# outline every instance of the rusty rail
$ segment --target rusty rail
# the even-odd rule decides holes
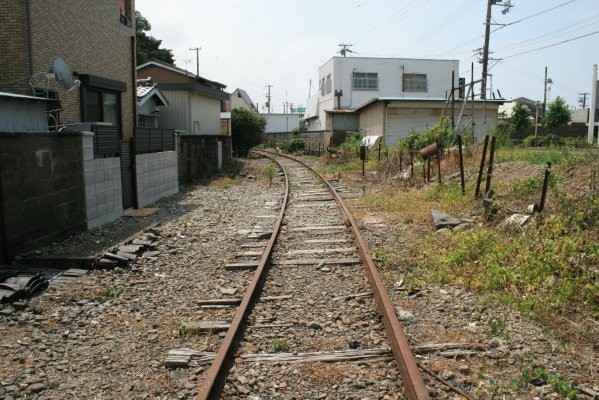
[[[386,333],[399,368],[405,390],[410,400],[430,400],[429,394],[409,345],[407,338],[397,317],[393,306],[387,294],[386,289],[378,272],[364,240],[360,233],[356,223],[345,204],[329,182],[321,175],[304,162],[288,155],[276,154],[293,160],[303,165],[314,173],[325,183],[342,210],[347,222],[351,227],[358,250],[364,264],[364,269],[372,289],[375,300],[385,328]],[[280,230],[289,195],[289,182],[287,174],[281,164],[272,157],[273,153],[262,151],[252,150],[254,153],[269,157],[280,166],[285,175],[285,195],[280,214],[270,239],[263,255],[220,348],[216,355],[215,359],[204,379],[195,400],[204,400],[217,398],[224,385],[228,369],[231,363],[236,344],[244,331],[243,323],[251,310],[256,299],[259,294],[259,289],[268,270],[268,264],[276,238]]]
[[[324,182],[343,211],[344,215],[352,230],[360,256],[363,260],[365,272],[368,279],[385,328],[386,334],[389,341],[401,374],[403,385],[410,400],[426,400],[430,399],[427,389],[406,336],[387,293],[386,288],[375,265],[367,245],[360,232],[356,222],[345,204],[329,182],[319,173],[304,162],[288,155],[277,154],[296,161],[308,168]]]
[[[288,176],[284,168],[277,161],[273,159],[279,166],[284,173],[285,181],[285,193],[280,213],[268,243],[240,304],[236,312],[229,328],[211,366],[207,372],[195,400],[205,400],[218,398],[222,390],[228,369],[232,360],[232,356],[236,348],[236,344],[241,337],[245,329],[244,322],[251,311],[255,301],[260,292],[260,288],[268,271],[268,262],[271,256],[275,241],[280,230],[289,197],[289,181]]]

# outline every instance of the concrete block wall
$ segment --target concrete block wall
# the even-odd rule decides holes
[[[232,159],[231,147],[232,145],[231,137],[222,135],[200,135],[178,134],[177,139],[179,179],[183,184],[197,183],[200,180],[210,176],[231,163]]]
[[[94,159],[93,144],[93,133],[83,133],[82,145],[84,161],[84,172],[87,230],[115,220],[123,215],[121,177],[121,170],[120,157],[100,158]]]
[[[4,252],[8,259],[25,251],[63,239],[74,233],[85,231],[85,192],[83,176],[83,162],[81,134],[73,134],[29,133],[0,133],[0,202],[2,221],[1,229],[5,247]]]
[[[136,155],[136,174],[138,207],[144,207],[164,197],[178,193],[179,189],[178,184],[178,178],[177,155],[176,151],[167,151],[165,152],[142,154]]]

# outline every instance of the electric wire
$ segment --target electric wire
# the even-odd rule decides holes
[[[520,22],[533,18],[571,3],[578,0],[570,0],[555,6],[538,12],[530,15],[521,19],[504,25],[491,30],[491,33],[495,32],[508,26],[514,25]],[[446,54],[462,54],[470,52],[470,50],[464,52],[456,53],[452,53],[453,51],[473,43],[479,40],[485,36],[481,35],[469,40],[461,43],[453,48],[431,55],[431,57],[437,57],[442,56]]]
[[[558,45],[570,42],[587,37],[594,35],[599,33],[599,30],[597,31],[592,32],[572,38],[548,45],[525,51],[518,53],[513,54],[506,56],[503,57],[503,59],[507,59],[522,55],[528,54],[534,52],[548,48],[558,46]]]

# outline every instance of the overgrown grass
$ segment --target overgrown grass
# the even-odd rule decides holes
[[[473,199],[473,182],[467,184],[467,196],[462,196],[459,184],[455,182],[439,185],[433,184],[421,189],[400,190],[390,187],[375,194],[364,196],[359,200],[371,209],[395,215],[398,221],[410,224],[414,236],[404,239],[410,243],[399,250],[387,247],[376,250],[375,255],[385,271],[401,264],[406,273],[406,286],[411,287],[432,283],[449,284],[467,287],[491,300],[497,300],[514,308],[553,331],[566,342],[579,340],[592,343],[599,333],[596,322],[599,318],[599,197],[598,183],[599,157],[597,152],[552,149],[547,151],[515,149],[501,152],[497,162],[524,161],[538,165],[550,160],[560,167],[553,170],[548,196],[551,207],[524,227],[501,231],[497,226],[505,214],[482,220],[481,224],[465,231],[455,231],[448,235],[437,235],[430,230],[430,208],[437,208],[457,216],[483,215],[484,211],[480,203]],[[543,178],[540,174],[536,176],[509,176],[511,184],[496,182],[501,200],[508,204],[516,203],[519,198],[535,199],[539,197]],[[501,322],[489,326],[489,330],[501,331]],[[518,172],[509,170],[511,175]]]
[[[495,162],[498,163],[513,161],[522,161],[537,165],[546,165],[548,161],[555,165],[575,165],[586,162],[591,162],[598,159],[598,152],[597,148],[591,149],[549,148],[533,148],[535,149],[525,148],[511,147],[509,148],[501,148],[496,151],[495,158]]]

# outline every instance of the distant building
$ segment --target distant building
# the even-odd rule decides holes
[[[190,134],[201,135],[221,135],[221,111],[224,111],[225,103],[229,98],[229,94],[224,91],[226,85],[196,75],[172,65],[153,60],[137,67],[138,75],[150,77],[157,83],[158,87],[169,100],[170,106],[162,112],[158,127],[171,128]]]
[[[245,90],[238,88],[230,94],[230,98],[227,102],[226,110],[229,111],[233,110],[235,108],[243,108],[249,110],[253,112],[258,113],[258,109],[249,96]]]
[[[137,103],[138,127],[143,128],[159,128],[159,116],[162,107],[170,105],[167,99],[154,82],[150,79],[142,79],[137,81]]]
[[[457,87],[459,72],[459,60],[438,60],[395,58],[340,57],[333,57],[319,68],[319,77],[318,92],[309,99],[304,119],[307,130],[325,130],[326,111],[337,110],[353,110],[364,105],[375,98],[389,97],[394,98],[419,99],[427,98],[444,99],[447,90],[451,89],[453,73]]]
[[[299,129],[300,125],[300,114],[284,114],[272,113],[270,114],[261,114],[266,118],[267,124],[265,128],[266,133],[271,133],[290,132],[294,129]]]

